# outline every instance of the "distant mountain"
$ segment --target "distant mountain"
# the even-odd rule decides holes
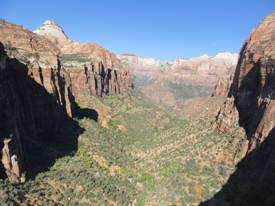
[[[136,56],[132,54],[128,54],[118,55],[117,57],[128,64],[130,67],[131,73],[137,76],[141,75],[156,79],[163,76],[167,75],[173,75],[170,77],[165,77],[166,80],[171,81],[175,83],[184,81],[188,85],[192,84],[195,85],[202,85],[205,83],[213,87],[217,81],[219,77],[228,74],[232,71],[232,66],[236,65],[238,56],[238,53],[226,52],[219,52],[215,57],[210,57],[205,54],[200,57],[196,57],[188,60],[188,59],[179,58],[174,60],[170,60],[169,62],[160,60],[155,61],[155,59],[151,58],[145,59],[141,57]],[[177,76],[177,78],[173,77],[172,76]]]
[[[182,101],[187,98],[209,95],[213,92],[214,87],[220,77],[228,75],[232,72],[237,62],[238,54],[230,52],[219,52],[215,57],[210,57],[205,54],[201,56],[190,59],[178,59],[164,62],[161,60],[156,61],[152,58],[144,59],[131,54],[118,55],[117,57],[123,61],[129,64],[131,73],[135,75],[134,79],[139,89],[144,89],[143,92],[147,93],[152,98],[158,101],[160,101],[166,104],[175,106],[177,101]],[[195,92],[187,95],[185,99],[182,94],[188,94],[191,90]],[[183,88],[187,89],[187,85],[190,91],[183,91],[182,88]],[[161,86],[159,85],[166,85],[166,87]],[[191,87],[195,87],[194,88],[190,90]],[[170,86],[172,88],[166,88]],[[178,90],[175,88],[181,88]]]
[[[159,77],[164,75],[173,71],[175,66],[178,66],[183,62],[187,60],[183,59],[177,59],[174,61],[172,60],[168,62],[166,61],[164,62],[161,60],[154,61],[156,60],[152,58],[144,58],[136,56],[133,54],[121,54],[123,55],[118,55],[117,58],[128,64],[130,68],[132,74],[138,76],[140,75],[155,79],[159,78]]]

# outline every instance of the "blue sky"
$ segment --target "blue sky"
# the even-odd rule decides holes
[[[275,9],[275,0],[190,0],[186,1],[182,0],[146,0],[62,0],[0,0],[0,17],[15,24],[21,25],[30,30],[34,30],[41,25],[48,19],[54,19],[56,23],[62,27],[68,37],[82,43],[86,43],[91,41],[115,53],[116,55],[124,53],[132,53],[143,58],[147,58],[151,57],[156,59],[169,60],[180,58],[190,58],[207,54],[211,57],[221,51],[239,52],[244,40],[247,38],[253,28],[257,26],[264,17],[272,13]]]

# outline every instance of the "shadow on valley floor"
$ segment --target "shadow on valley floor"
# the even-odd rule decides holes
[[[50,68],[43,70],[43,76],[41,68],[37,69],[29,68],[24,64],[14,58],[7,58],[2,44],[0,41],[0,58],[5,57],[6,63],[0,71],[0,147],[1,153],[0,174],[2,179],[7,177],[5,173],[10,171],[9,166],[11,167],[10,158],[17,158],[19,168],[26,173],[26,179],[33,179],[37,174],[47,171],[55,163],[57,159],[71,154],[72,151],[77,151],[78,147],[78,138],[85,130],[79,126],[77,119],[86,118],[90,118],[97,121],[98,115],[96,111],[91,109],[82,109],[78,107],[74,100],[74,98],[65,82],[65,74],[62,73],[60,62],[57,69]],[[67,115],[71,110],[76,119],[71,118]],[[5,141],[8,141],[7,148],[3,150]],[[45,88],[52,89],[52,93],[48,92]],[[8,152],[8,154],[3,154],[2,150]]]
[[[44,134],[44,138],[40,141],[34,140],[30,140],[27,145],[27,149],[28,161],[26,175],[27,173],[27,179],[34,179],[36,175],[42,172],[48,171],[55,163],[57,159],[69,155],[78,150],[78,137],[86,130],[79,126],[77,119],[81,119],[86,118],[92,119],[96,121],[98,120],[98,114],[94,109],[81,108],[74,102],[75,118],[68,117],[63,120],[55,131],[49,131]]]
[[[74,106],[76,115],[76,118],[80,119],[87,118],[92,119],[97,122],[98,120],[98,114],[96,110],[92,109],[84,108],[80,108],[76,102],[74,102]]]
[[[248,154],[246,156],[238,165],[236,170],[230,177],[227,182],[218,193],[217,193],[209,200],[200,204],[200,206],[219,206],[224,205],[231,206],[275,206],[275,127],[271,130],[266,138],[263,142],[258,138],[263,138],[264,132],[263,128],[257,138],[255,135],[260,123],[266,118],[266,113],[274,113],[270,106],[266,101],[262,101],[259,106],[258,96],[264,99],[274,99],[273,89],[272,91],[274,73],[267,76],[265,81],[265,85],[261,85],[261,75],[259,75],[261,67],[261,62],[257,61],[253,66],[240,83],[238,90],[238,92],[250,93],[245,97],[246,105],[241,108],[237,107],[240,116],[239,125],[242,125],[246,132],[247,138],[249,141],[253,140],[257,147]],[[236,92],[233,87],[232,83],[230,90],[231,91],[229,95],[234,95],[235,99],[235,105],[238,105],[238,97]],[[235,79],[239,79],[242,62],[239,62],[235,72]],[[274,60],[270,60],[271,64],[264,66],[263,68],[274,67]],[[271,125],[272,119],[269,121],[264,122],[267,130],[270,125]],[[241,61],[246,58],[240,57]],[[244,99],[241,99],[242,103],[244,104]],[[244,54],[241,50],[240,55]],[[272,118],[273,116],[268,117]]]
[[[275,206],[275,189],[274,185],[275,181],[275,162],[274,164],[275,154],[274,142],[275,138],[275,128],[273,128],[264,142],[256,149],[254,149],[259,151],[253,151],[244,159],[238,165],[236,170],[229,178],[227,182],[218,193],[215,194],[211,199],[200,204],[200,206],[267,206]],[[258,163],[253,165],[253,167],[247,165],[247,158],[251,160],[252,159]],[[256,160],[253,156],[253,152],[256,152],[261,155]]]

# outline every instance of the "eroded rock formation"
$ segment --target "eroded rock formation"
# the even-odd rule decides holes
[[[0,147],[2,155],[0,164],[1,172],[1,176],[5,176],[12,180],[20,182],[25,182],[23,174],[25,170],[27,162],[27,158],[25,146],[27,138],[42,139],[46,131],[53,131],[58,127],[59,123],[67,117],[74,117],[74,99],[85,100],[92,94],[100,96],[110,93],[114,93],[122,91],[126,88],[133,88],[133,78],[130,73],[127,65],[116,58],[114,54],[92,43],[84,44],[77,43],[67,38],[62,29],[50,20],[44,23],[52,28],[49,31],[41,29],[43,34],[51,33],[52,35],[47,36],[49,39],[34,33],[22,27],[6,22],[0,21],[0,123]],[[61,45],[67,45],[72,42],[70,54],[75,55],[72,51],[79,52],[85,52],[76,55],[84,55],[85,62],[83,58],[75,63],[76,66],[63,68],[62,61]],[[67,55],[67,59],[73,57]],[[66,63],[70,64],[69,59]],[[59,42],[52,41],[54,39]]]
[[[44,24],[35,30],[34,32],[51,40],[60,50],[63,56],[63,61],[62,61],[64,69],[70,74],[73,86],[72,91],[76,99],[81,100],[85,100],[92,94],[100,96],[103,96],[108,93],[116,93],[122,91],[126,88],[133,88],[133,78],[130,73],[129,66],[125,63],[116,58],[115,54],[103,48],[92,42],[86,43],[80,43],[68,38],[65,34],[61,27],[56,24],[53,20],[47,20]]]
[[[91,62],[93,63],[87,63],[83,64],[80,68],[74,69],[69,70],[72,83],[72,91],[75,98],[81,101],[89,99],[91,94],[98,96],[102,96],[108,93],[118,93],[126,88],[133,88],[133,79],[131,75],[126,71],[122,71],[107,69],[103,66],[102,62]]]
[[[221,131],[226,131],[229,127],[229,121],[232,115],[239,120],[239,124],[243,126],[246,130],[248,140],[246,145],[242,146],[242,153],[245,154],[245,163],[251,167],[261,169],[260,182],[273,192],[274,190],[273,185],[275,181],[274,171],[275,165],[274,161],[275,157],[275,146],[274,142],[275,128],[275,97],[274,93],[275,89],[275,48],[275,12],[268,16],[255,28],[244,42],[239,54],[238,62],[231,87],[228,95],[235,99],[234,104],[238,110],[238,114],[233,113],[230,117],[230,112],[224,108],[229,107],[232,101],[227,101],[220,112],[217,121],[218,129]]]
[[[41,37],[32,36],[28,36],[28,31],[17,26],[5,23],[5,29],[2,24],[2,34],[12,27],[13,30],[18,30],[24,38],[14,44],[8,45],[14,41],[9,34],[8,39],[3,38],[0,33],[0,39],[4,41],[9,48],[7,50],[10,55],[20,57],[28,63],[24,64],[13,58],[8,58],[4,50],[2,43],[0,43],[0,60],[1,64],[0,75],[0,120],[1,124],[0,137],[2,155],[1,162],[1,173],[5,175],[11,180],[24,182],[24,178],[22,174],[27,163],[27,158],[25,150],[25,143],[28,138],[41,138],[44,132],[55,129],[60,121],[69,116],[73,116],[73,99],[69,92],[71,85],[67,74],[61,71],[58,62],[59,62],[58,49],[54,47],[50,41],[43,38],[45,45],[44,50],[40,52],[38,48],[34,44],[30,45],[31,40],[39,42]],[[41,63],[37,60],[27,59],[26,55],[31,53],[37,52],[41,59]],[[41,67],[46,60],[52,60],[48,63],[53,67]]]
[[[231,84],[233,83],[234,77],[236,66],[233,66],[232,72],[231,75],[226,75],[219,78],[218,81],[215,86],[212,95],[213,96],[228,97],[229,91],[230,93]]]

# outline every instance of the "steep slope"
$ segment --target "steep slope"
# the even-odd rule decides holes
[[[2,155],[2,164],[1,171],[5,172],[10,180],[19,181],[25,181],[21,174],[25,171],[27,160],[27,156],[25,150],[26,141],[30,138],[37,139],[42,139],[44,133],[48,131],[56,129],[57,125],[67,117],[72,117],[74,113],[73,100],[71,93],[71,84],[69,75],[61,70],[61,54],[59,49],[55,47],[52,42],[20,26],[5,22],[0,21],[1,30],[0,35],[1,40],[6,46],[7,55],[1,42],[0,47],[0,60],[1,64],[0,77],[0,119],[1,125],[0,136]]]
[[[241,153],[240,159],[244,158],[243,162],[255,171],[249,175],[249,179],[254,181],[251,187],[245,188],[246,198],[239,199],[239,206],[246,202],[250,205],[274,205],[275,201],[273,194],[275,190],[274,185],[275,180],[274,173],[275,163],[274,165],[275,151],[274,139],[275,123],[274,86],[275,52],[275,11],[272,14],[264,18],[244,42],[239,54],[238,62],[232,83],[228,94],[232,98],[228,98],[224,105],[221,109],[217,117],[216,126],[220,132],[230,132],[232,125],[237,123],[245,128],[247,136],[247,140],[240,145]],[[236,170],[236,175],[228,182],[228,186],[236,181],[236,176],[241,173]],[[215,90],[219,90],[219,84]]]
[[[103,96],[109,93],[118,93],[126,88],[133,88],[133,79],[126,64],[122,63],[116,58],[114,54],[92,43],[86,45],[78,43],[73,49],[84,49],[85,55],[90,55],[83,61],[78,61],[76,67],[64,69],[62,65],[62,54],[58,46],[69,41],[61,28],[51,20],[45,22],[45,26],[49,29],[39,29],[44,34],[48,34],[48,39],[40,35],[34,33],[22,27],[4,21],[0,21],[0,26],[1,30],[0,35],[1,44],[0,59],[1,72],[0,79],[0,115],[1,125],[0,138],[2,154],[1,165],[1,176],[6,176],[11,180],[24,182],[22,175],[26,170],[28,159],[26,151],[26,147],[30,147],[30,142],[37,141],[48,141],[55,136],[48,134],[56,130],[63,120],[74,116],[74,109],[75,99],[83,101],[89,99],[93,95]],[[94,61],[90,61],[91,56],[95,57],[99,57]],[[58,39],[59,43],[53,42],[53,38]],[[76,148],[75,139],[72,142]],[[2,43],[5,45],[5,53]],[[72,133],[76,134],[78,130]]]
[[[63,56],[63,65],[66,71],[70,74],[72,83],[74,85],[72,89],[74,97],[79,100],[84,100],[90,97],[90,94],[101,96],[103,96],[109,93],[114,93],[122,91],[126,88],[133,88],[133,78],[131,75],[128,65],[116,58],[115,54],[99,46],[92,42],[86,43],[87,44],[77,42],[71,39],[68,39],[61,27],[56,24],[52,19],[46,21],[43,25],[36,29],[34,32],[49,39],[60,49]]]
[[[214,90],[212,94],[212,96],[228,97],[228,95],[230,91],[231,84],[233,83],[236,67],[237,66],[233,66],[232,71],[230,75],[225,75],[219,78],[214,88]]]

